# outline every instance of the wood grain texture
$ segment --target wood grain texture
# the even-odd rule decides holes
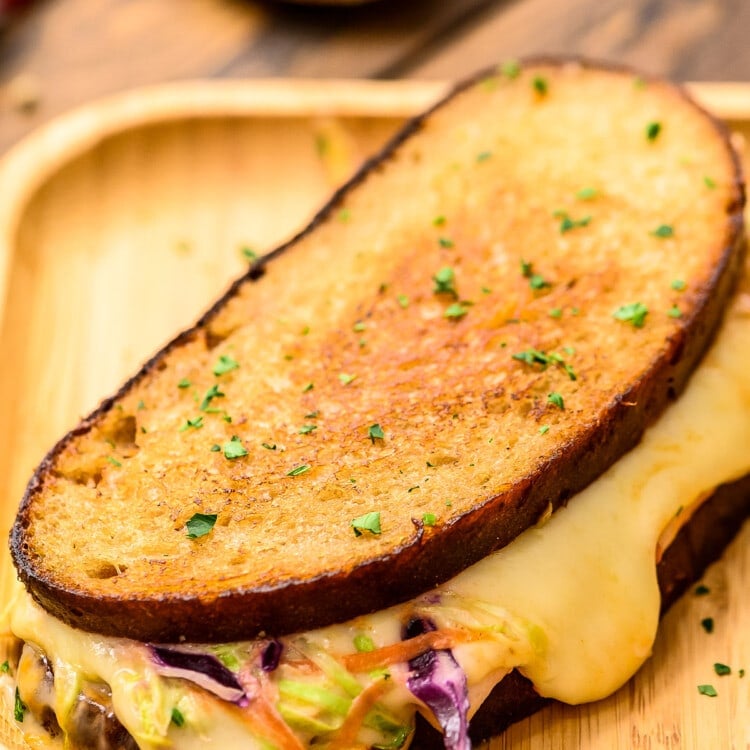
[[[0,371],[0,388],[5,395],[0,437],[0,535],[5,536],[27,477],[50,444],[111,390],[176,329],[192,319],[244,266],[239,246],[270,247],[298,228],[338,181],[400,124],[411,95],[418,99],[420,88],[395,86],[389,117],[382,117],[355,83],[326,89],[336,102],[358,101],[360,109],[339,117],[306,89],[286,88],[287,106],[274,114],[282,97],[243,86],[243,96],[228,88],[232,117],[221,116],[218,97],[192,90],[195,105],[212,100],[215,108],[209,117],[197,118],[180,109],[171,123],[162,108],[155,124],[148,125],[147,105],[120,134],[108,120],[104,139],[95,137],[104,115],[96,106],[29,143],[30,154],[44,155],[56,143],[53,162],[31,159],[26,166],[36,165],[35,179],[11,168],[18,150],[0,163],[0,191],[9,210],[0,223],[0,286],[5,317],[0,330],[4,364]],[[750,747],[750,603],[746,594],[750,579],[750,527],[746,524],[739,537],[704,579],[712,593],[699,597],[689,594],[664,618],[651,661],[626,686],[604,702],[580,707],[551,706],[487,744],[491,750],[600,750],[696,750]],[[750,139],[750,90],[741,88],[728,98],[737,130]],[[0,561],[0,602],[7,602],[14,578],[6,553]],[[697,694],[697,684],[714,683],[720,695],[713,699]],[[718,678],[713,669],[714,661],[731,665],[733,675]],[[322,134],[335,146],[321,158],[317,145]],[[704,617],[713,617],[716,629],[709,636],[699,624]],[[727,97],[708,86],[702,90],[707,99]],[[420,95],[426,101],[438,91],[431,83]],[[0,723],[0,744],[11,737]],[[384,96],[388,85],[366,90]]]

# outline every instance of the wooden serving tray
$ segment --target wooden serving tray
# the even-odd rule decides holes
[[[27,479],[48,448],[173,334],[194,320],[246,265],[243,247],[261,253],[289,237],[307,221],[329,193],[410,116],[436,100],[447,87],[442,83],[400,82],[271,81],[197,82],[137,91],[86,106],[41,128],[0,160],[0,392],[3,396],[0,440],[0,539],[5,539]],[[488,744],[495,750],[630,749],[750,748],[750,523],[705,578],[708,596],[686,595],[663,620],[653,657],[634,679],[608,700],[581,707],[551,706]],[[704,84],[691,87],[697,97],[741,135],[750,137],[750,84]],[[0,602],[8,601],[15,577],[3,542],[0,560]],[[15,748],[11,726],[0,726],[0,740]],[[699,695],[698,684],[714,684],[718,697]],[[714,662],[730,665],[732,675],[716,676]],[[705,617],[714,618],[714,632],[708,635],[700,625]]]

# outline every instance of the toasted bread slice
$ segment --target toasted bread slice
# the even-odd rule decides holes
[[[231,640],[320,626],[395,603],[428,589],[502,546],[591,481],[630,447],[683,385],[709,342],[742,266],[742,192],[738,163],[723,128],[677,89],[662,82],[638,80],[628,72],[565,63],[540,62],[493,72],[460,87],[435,109],[416,120],[334,197],[304,232],[252,268],[204,317],[155,356],[133,379],[52,449],[27,489],[10,541],[15,562],[28,589],[49,612],[78,627],[145,640]],[[209,517],[198,532],[189,523],[197,512]]]

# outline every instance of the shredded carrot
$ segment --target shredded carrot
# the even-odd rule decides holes
[[[367,672],[396,663],[406,662],[431,649],[438,650],[451,648],[458,643],[473,640],[477,637],[467,631],[456,629],[444,629],[427,632],[413,638],[368,652],[357,653],[344,656],[341,660],[348,671],[355,673]]]
[[[356,738],[364,723],[365,718],[378,699],[390,686],[390,681],[386,679],[378,679],[365,688],[353,701],[350,710],[341,726],[336,732],[332,741],[328,746],[328,750],[352,750],[364,746],[356,742]]]

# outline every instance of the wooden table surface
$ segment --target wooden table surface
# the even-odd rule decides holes
[[[750,3],[746,0],[381,0],[350,7],[320,7],[251,0],[0,0],[0,153],[34,127],[57,114],[96,97],[140,85],[189,78],[218,77],[456,78],[502,59],[540,52],[574,53],[620,61],[680,80],[750,80]]]

